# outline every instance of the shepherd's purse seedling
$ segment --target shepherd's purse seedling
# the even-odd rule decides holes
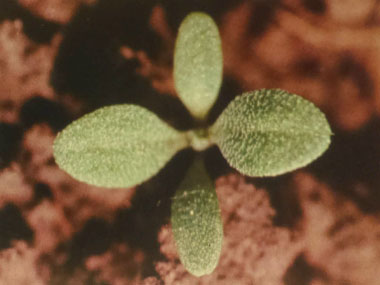
[[[147,109],[136,105],[125,104],[101,108],[75,121],[59,133],[54,143],[54,155],[57,163],[61,168],[80,181],[99,186],[110,187],[129,187],[142,183],[156,174],[179,151],[188,147],[201,151],[216,144],[229,164],[243,174],[250,176],[275,176],[305,166],[321,155],[328,147],[332,133],[324,114],[310,102],[300,97],[278,89],[264,89],[241,94],[231,102],[211,126],[187,131],[178,131],[168,125]],[[180,259],[187,270],[194,275],[199,276],[211,273],[217,265],[222,245],[223,231],[218,200],[213,183],[206,173],[203,163],[200,158],[196,158],[172,200],[172,228]],[[180,98],[192,115],[199,121],[205,122],[208,113],[216,100],[221,85],[223,60],[221,42],[217,26],[208,15],[197,12],[187,16],[180,26],[176,42],[174,60],[174,77],[175,87]]]

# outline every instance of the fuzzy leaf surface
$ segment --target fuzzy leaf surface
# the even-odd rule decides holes
[[[126,104],[101,108],[77,120],[65,128],[57,137],[54,143],[54,155],[58,166],[78,180],[90,184],[106,187],[129,187],[141,183],[156,174],[178,150],[186,146],[186,142],[182,134],[169,126],[148,110],[139,106]]]
[[[196,276],[200,276],[211,273],[217,265],[221,250],[223,235],[223,229],[218,200],[213,183],[208,176],[201,160],[196,160],[189,170],[184,180],[176,192],[172,204],[171,213],[171,219],[173,232],[177,248],[181,262],[190,273]]]
[[[327,149],[330,143],[331,129],[323,113],[312,103],[299,96],[278,89],[268,90],[264,89],[243,94],[232,101],[222,113],[210,130],[212,139],[220,148],[222,153],[231,166],[248,176],[275,176],[305,166],[318,157]]]
[[[221,85],[223,64],[221,41],[219,34],[218,28],[212,18],[206,14],[198,12],[194,12],[186,17],[180,26],[176,42],[174,58],[174,81],[177,92],[182,101],[192,114],[194,116],[201,119],[205,117],[217,98],[219,90]]]

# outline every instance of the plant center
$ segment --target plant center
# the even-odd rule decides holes
[[[202,129],[198,129],[187,131],[186,135],[192,148],[197,151],[202,151],[206,149],[212,145],[212,144],[209,137],[208,130],[203,128]]]

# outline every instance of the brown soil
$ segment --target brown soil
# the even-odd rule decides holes
[[[339,0],[202,1],[38,0],[0,0],[0,284],[116,284],[161,284],[360,285],[379,285],[380,273],[380,117],[380,2],[375,0]],[[274,178],[250,178],[241,176],[228,166],[216,148],[204,152],[207,168],[215,181],[224,223],[224,243],[219,265],[212,275],[196,278],[188,274],[178,260],[170,228],[170,199],[193,155],[191,151],[181,152],[155,177],[140,186],[129,189],[104,189],[77,182],[57,167],[52,156],[52,144],[57,132],[78,117],[101,106],[119,103],[135,103],[146,107],[180,130],[192,127],[193,121],[175,94],[171,72],[175,32],[182,18],[193,10],[208,11],[218,23],[223,41],[225,75],[220,97],[212,111],[210,121],[214,120],[233,97],[244,91],[262,88],[282,88],[311,100],[326,113],[334,132],[331,147],[322,157],[304,169]]]

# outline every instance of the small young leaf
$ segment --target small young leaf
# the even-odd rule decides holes
[[[168,126],[154,114],[144,108],[134,105],[116,105],[99,109],[77,120],[64,129],[57,137],[54,143],[54,154],[56,162],[61,168],[80,181],[99,186],[110,187],[129,187],[141,183],[156,174],[176,152],[187,145],[184,135]]]
[[[207,175],[205,169],[201,160],[196,160],[189,170],[184,180],[177,191],[172,203],[172,212],[171,219],[173,232],[179,255],[181,262],[189,272],[196,276],[200,276],[211,273],[215,268],[218,262],[221,250],[223,235],[223,231],[218,200],[213,184]]]
[[[194,116],[201,119],[205,117],[217,98],[221,83],[222,77],[223,61],[220,36],[216,25],[212,18],[206,14],[198,12],[194,12],[186,17],[180,26],[176,42],[174,60],[174,76],[175,86],[179,96],[185,105]]]
[[[260,90],[243,94],[230,103],[211,128],[212,139],[220,148],[224,156],[232,167],[249,176],[275,176],[304,166],[318,157],[327,149],[330,142],[331,130],[323,113],[310,102],[298,96],[282,90]]]

